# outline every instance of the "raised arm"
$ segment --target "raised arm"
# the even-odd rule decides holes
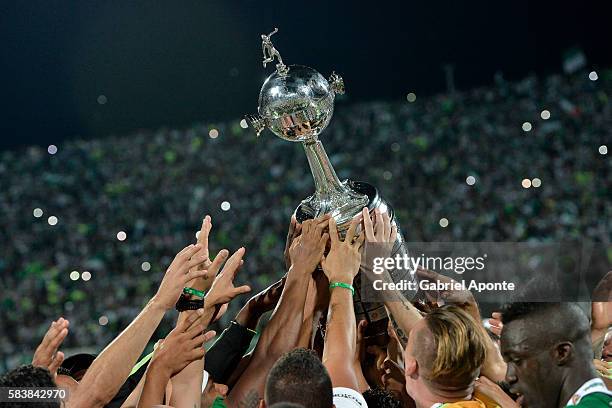
[[[375,257],[390,257],[392,248],[397,236],[397,230],[395,226],[392,226],[388,213],[382,214],[377,208],[371,216],[365,208],[362,214],[366,239],[364,254],[366,258],[364,262],[365,267],[365,272],[370,279],[378,278],[373,275],[371,269]],[[406,343],[408,334],[414,325],[422,318],[420,313],[408,299],[406,299],[400,291],[387,291],[384,295],[384,303],[395,330],[404,347]],[[386,270],[380,277],[386,281],[391,281],[390,275]]]
[[[169,379],[183,370],[189,365],[197,361],[201,361],[205,353],[203,344],[215,335],[214,330],[204,334],[203,310],[192,312],[183,312],[176,327],[174,328],[157,348],[146,372],[144,386],[138,402],[138,408],[146,408],[164,403],[164,395]],[[197,404],[199,407],[199,392],[196,392]],[[200,371],[200,388],[202,380]],[[184,391],[178,388],[177,392]]]
[[[202,256],[194,256],[201,247],[197,245],[190,245],[179,252],[167,270],[156,294],[128,327],[102,351],[89,368],[76,390],[71,396],[67,403],[67,407],[102,407],[112,399],[126,379],[161,320],[166,311],[173,307],[179,297],[183,287],[190,280],[205,275],[207,271],[189,271],[203,261]]]
[[[245,252],[245,248],[239,248],[227,261],[221,272],[217,273],[226,257],[220,253],[210,265],[208,271],[214,278],[210,289],[206,295],[203,309],[198,310],[202,317],[202,328],[207,327],[219,307],[228,303],[237,296],[250,291],[249,286],[234,287],[234,280],[238,271],[243,264],[242,258]],[[191,362],[172,377],[172,390],[171,405],[177,407],[187,407],[200,408],[204,365],[204,359],[200,358]],[[187,318],[186,312],[179,314],[179,322]],[[207,341],[213,337],[209,336],[204,340]]]
[[[280,356],[296,347],[302,325],[305,300],[309,281],[313,272],[321,259],[328,237],[323,231],[327,223],[328,215],[318,219],[305,221],[302,226],[302,234],[293,241],[290,249],[291,267],[288,273],[284,288],[277,306],[270,320],[262,333],[249,364],[229,394],[227,402],[228,406],[250,406],[250,402],[246,405],[244,401],[254,401],[256,405],[263,396],[265,380],[270,369]]]
[[[592,320],[591,327],[591,336],[593,344],[603,344],[603,339],[612,324],[612,271],[609,271],[598,284],[594,290],[592,298],[591,315]]]
[[[69,321],[61,317],[57,320],[52,322],[50,326],[34,354],[32,361],[32,366],[38,366],[47,368],[53,377],[56,377],[57,370],[61,365],[64,359],[64,353],[58,350],[61,344],[67,335],[69,327]]]
[[[359,391],[360,385],[353,365],[354,357],[356,353],[356,322],[353,305],[353,291],[352,286],[354,278],[359,270],[361,259],[360,249],[363,243],[363,236],[354,239],[357,225],[360,223],[360,219],[353,220],[348,230],[344,241],[340,240],[335,221],[332,217],[329,221],[329,231],[331,242],[331,248],[329,254],[321,260],[322,267],[330,283],[331,292],[323,356],[323,363],[327,369],[334,387],[344,387]]]

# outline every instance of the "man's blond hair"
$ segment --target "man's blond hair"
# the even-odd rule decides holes
[[[484,362],[486,354],[486,340],[484,331],[466,311],[454,306],[444,306],[429,313],[424,317],[429,334],[422,333],[420,342],[422,347],[420,354],[424,358],[419,362],[424,368],[424,377],[431,383],[457,388],[470,386],[479,374],[480,368]]]

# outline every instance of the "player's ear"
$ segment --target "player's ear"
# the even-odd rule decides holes
[[[574,345],[570,342],[563,342],[556,344],[552,350],[553,357],[553,361],[555,361],[559,365],[566,365],[572,357],[574,353]]]

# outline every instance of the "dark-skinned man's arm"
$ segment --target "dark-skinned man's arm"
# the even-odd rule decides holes
[[[263,395],[265,380],[269,371],[279,357],[297,346],[303,322],[305,301],[309,282],[312,278],[312,274],[322,257],[328,238],[328,234],[322,232],[327,224],[328,215],[314,220],[305,221],[302,225],[301,235],[294,239],[290,249],[291,267],[288,273],[284,288],[277,306],[270,320],[262,333],[248,366],[231,391],[227,400],[227,406],[246,407],[256,407]]]

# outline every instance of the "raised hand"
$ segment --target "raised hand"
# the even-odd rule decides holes
[[[203,255],[196,255],[201,250],[202,246],[198,244],[194,245],[190,245],[179,252],[169,266],[154,298],[156,302],[167,310],[172,308],[178,300],[183,288],[190,281],[194,279],[206,276],[209,272],[205,270],[198,270],[196,267],[202,264],[206,261],[207,257]]]
[[[279,280],[257,294],[253,296],[249,299],[247,303],[252,310],[258,312],[256,313],[262,314],[273,309],[276,305],[282,293],[286,279],[286,276],[285,276]]]
[[[335,219],[329,218],[329,234],[331,242],[331,247],[329,253],[321,259],[321,265],[324,272],[330,283],[333,282],[342,282],[352,284],[354,278],[357,274],[359,270],[361,259],[360,249],[364,241],[364,234],[355,238],[356,229],[362,220],[359,218],[353,219],[346,234],[344,241],[340,240]]]
[[[391,226],[391,221],[388,212],[381,214],[380,209],[375,209],[372,215],[369,213],[367,208],[363,208],[362,215],[366,239],[367,243],[391,243],[395,242],[397,235],[397,228],[395,225]]]
[[[365,278],[370,280],[379,279],[372,273],[375,258],[386,258],[391,256],[393,246],[397,236],[397,227],[391,225],[391,221],[388,213],[381,214],[380,209],[375,209],[372,214],[369,213],[366,206],[362,211],[363,224],[365,236],[365,241],[362,264],[365,274]],[[387,273],[382,277],[387,280],[391,279],[389,274]]]
[[[183,312],[189,315],[179,323],[158,346],[155,351],[151,364],[155,365],[159,369],[170,377],[180,372],[188,365],[192,362],[203,358],[205,354],[204,343],[212,339],[216,333],[213,331],[203,333],[205,327],[202,321],[202,310],[201,309],[191,312]]]
[[[311,273],[315,270],[323,255],[329,235],[323,232],[327,226],[330,215],[324,215],[315,219],[306,221],[302,224],[301,235],[294,239],[289,250],[290,257],[292,268],[298,269],[305,273]]]
[[[255,328],[262,314],[270,310],[274,309],[282,293],[286,280],[286,276],[250,298],[245,305],[236,316],[236,322],[245,327],[253,329]]]
[[[500,337],[503,329],[502,316],[500,312],[494,312],[493,311],[492,316],[488,321],[490,326],[490,331],[496,335]]]
[[[224,249],[219,252],[210,266],[208,272],[211,276],[215,276],[213,283],[205,298],[205,307],[220,306],[227,303],[240,294],[248,293],[251,289],[247,284],[239,287],[234,287],[234,280],[237,273],[243,263],[242,259],[245,253],[245,248],[240,248],[228,259],[220,273],[217,273],[229,255],[228,251]]]
[[[60,367],[64,359],[64,353],[58,350],[58,349],[68,333],[69,321],[63,318],[59,318],[58,320],[53,321],[35,352],[32,361],[32,365],[47,368],[55,378],[57,370]]]
[[[207,214],[203,220],[201,228],[197,236],[197,244],[202,245],[196,255],[204,257],[204,261],[194,268],[198,270],[205,270],[209,268],[212,263],[210,259],[209,244],[209,237],[212,227],[212,221],[210,216]],[[206,276],[188,282],[186,286],[193,287],[199,290],[208,290],[212,284],[215,275],[204,275]]]
[[[294,239],[300,235],[302,228],[302,224],[298,223],[294,215],[292,215],[288,232],[286,239],[286,243],[284,251],[284,258],[287,271],[291,266],[290,249]]]
[[[451,290],[441,291],[429,290],[425,291],[425,294],[429,300],[433,302],[442,301],[446,304],[453,304],[459,307],[475,309],[478,312],[478,307],[475,299],[470,290],[459,290],[449,289]],[[457,282],[452,278],[424,268],[417,268],[416,275],[419,280],[426,280],[430,282],[439,282],[449,284],[447,287],[454,288]],[[473,317],[479,322],[479,316],[474,315]],[[467,310],[471,312],[475,310]]]

